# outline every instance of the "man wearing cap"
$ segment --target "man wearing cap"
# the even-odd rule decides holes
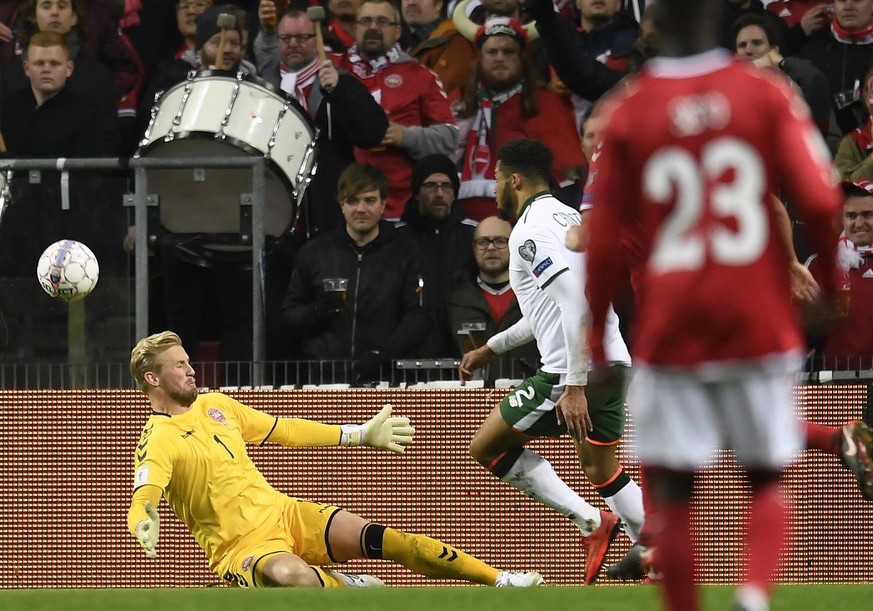
[[[195,17],[196,31],[194,41],[194,66],[191,62],[192,58],[190,53],[183,54],[159,73],[148,86],[139,113],[141,122],[147,122],[157,94],[164,91],[186,79],[189,71],[195,69],[199,71],[214,69],[236,71],[240,67],[244,54],[242,46],[242,32],[241,25],[234,15],[237,9],[232,5],[215,5],[207,8]],[[232,18],[232,26],[225,31],[225,42],[222,66],[215,66],[221,34],[219,19],[223,14]],[[224,16],[224,21],[229,24],[231,20]]]
[[[451,17],[459,32],[471,42],[475,42],[476,31],[478,27],[490,20],[499,17],[518,20],[528,32],[530,39],[536,38],[537,34],[533,21],[528,21],[527,10],[523,11],[522,0],[461,0],[452,9],[450,6]],[[556,6],[562,17],[570,19],[571,15],[569,10],[571,3],[567,0],[559,0],[552,6]]]
[[[365,0],[359,8],[355,44],[340,59],[340,67],[349,72],[361,81],[388,115],[389,127],[381,143],[371,149],[356,149],[356,159],[360,162],[370,162],[384,172],[390,184],[385,210],[385,219],[398,220],[411,194],[412,169],[415,161],[431,154],[450,154],[457,146],[458,134],[447,97],[438,77],[401,50],[398,43],[401,31],[399,10],[388,0]]]
[[[497,151],[504,143],[517,138],[540,140],[551,150],[554,159],[553,180],[555,185],[565,186],[573,183],[584,163],[572,105],[558,95],[538,86],[534,70],[525,53],[529,37],[517,21],[497,18],[480,27],[474,40],[481,53],[474,67],[474,76],[462,90],[460,100],[453,106],[461,140],[455,156],[461,162],[461,183],[458,198],[465,214],[476,221],[497,213],[494,171]]]
[[[439,322],[419,352],[419,356],[445,357],[455,354],[457,341],[454,336],[445,334],[446,325],[442,324],[444,303],[451,290],[453,276],[470,268],[474,264],[471,246],[476,223],[465,217],[459,207],[454,205],[459,183],[457,169],[446,155],[429,155],[418,161],[413,169],[412,184],[412,196],[407,204],[398,228],[399,232],[418,245],[422,255],[423,273],[428,304]]]
[[[195,19],[197,30],[195,45],[200,52],[199,63],[200,70],[213,69],[235,71],[239,68],[244,56],[244,51],[242,46],[243,34],[241,21],[236,18],[237,8],[232,5],[222,5],[208,8]],[[221,66],[217,64],[222,29],[220,25],[222,21],[232,26],[225,31],[225,43]],[[226,15],[230,15],[233,19],[229,19]]]

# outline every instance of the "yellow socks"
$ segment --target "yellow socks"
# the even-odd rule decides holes
[[[323,583],[325,588],[341,588],[346,587],[345,583],[331,571],[327,571],[321,568],[314,566],[309,567],[314,571],[315,571]]]
[[[398,562],[415,572],[429,577],[459,579],[490,586],[494,586],[498,571],[480,560],[466,553],[432,538],[423,535],[411,534],[385,527],[382,545],[382,557]]]

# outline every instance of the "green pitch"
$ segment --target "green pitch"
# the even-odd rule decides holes
[[[12,611],[88,611],[106,610],[131,611],[256,611],[268,609],[285,609],[323,611],[418,611],[422,610],[471,611],[657,611],[661,609],[656,589],[650,586],[597,586],[593,587],[546,587],[527,589],[497,589],[477,587],[400,588],[340,590],[233,590],[222,588],[182,589],[15,590],[0,591],[0,609]],[[771,611],[831,611],[869,608],[873,599],[873,584],[860,585],[783,585],[778,588],[772,603]],[[730,609],[733,588],[726,586],[705,586],[703,590],[704,610],[725,611]]]

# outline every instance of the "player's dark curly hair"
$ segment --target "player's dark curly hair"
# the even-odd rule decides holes
[[[541,141],[529,139],[514,139],[503,145],[498,153],[498,159],[501,171],[504,175],[513,173],[549,184],[552,173],[553,156],[550,150]]]

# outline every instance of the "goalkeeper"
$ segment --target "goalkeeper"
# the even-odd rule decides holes
[[[130,365],[132,376],[148,397],[153,411],[136,446],[134,491],[127,525],[149,557],[156,557],[160,520],[156,509],[162,495],[179,519],[184,522],[208,557],[210,569],[229,584],[241,587],[284,586],[337,587],[380,587],[383,582],[372,576],[343,573],[322,567],[357,558],[390,559],[428,577],[459,579],[492,586],[534,586],[544,582],[537,573],[499,571],[453,547],[422,535],[405,533],[364,519],[337,507],[289,497],[273,489],[246,453],[246,443],[274,442],[287,446],[370,446],[402,454],[415,433],[407,418],[392,417],[389,405],[364,425],[328,425],[301,419],[277,418],[244,405],[221,393],[198,393],[193,370],[178,334],[167,331],[142,339],[132,350]]]

